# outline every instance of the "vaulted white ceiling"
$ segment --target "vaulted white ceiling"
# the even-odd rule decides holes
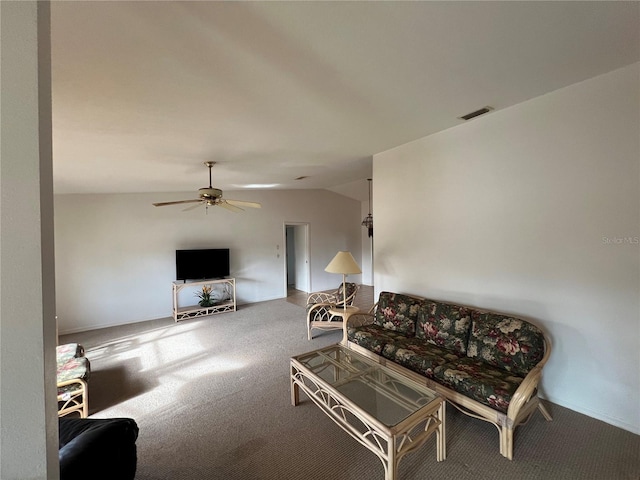
[[[487,105],[501,109],[640,60],[640,2],[629,2],[75,2],[52,1],[52,50],[54,185],[56,193],[192,191],[209,184],[205,161],[214,160],[213,186],[233,191],[252,185],[271,185],[277,189],[326,188],[366,200],[373,154],[462,123],[457,117]]]

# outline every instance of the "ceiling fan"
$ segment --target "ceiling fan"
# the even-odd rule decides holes
[[[196,204],[184,210],[190,210],[204,204],[207,208],[210,206],[219,206],[231,211],[236,212],[244,211],[239,207],[261,208],[261,203],[242,201],[238,200],[224,199],[222,190],[212,187],[211,176],[211,169],[217,162],[203,162],[209,169],[209,186],[198,189],[199,198],[195,199],[175,201],[153,203],[155,207],[182,204],[192,203]]]

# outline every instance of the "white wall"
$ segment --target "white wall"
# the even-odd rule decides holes
[[[542,395],[551,401],[640,434],[640,244],[640,132],[639,63],[560,90],[374,156],[375,266],[375,292],[386,290],[411,293],[520,315],[541,326],[551,337],[554,348],[542,382]]]
[[[55,386],[55,348],[56,342],[54,284],[52,198],[50,42],[50,16],[48,2],[0,2],[1,62],[0,158],[0,479],[59,479],[58,428]]]
[[[238,304],[281,298],[285,290],[284,224],[288,223],[309,222],[311,285],[313,291],[335,288],[342,279],[323,270],[338,250],[349,249],[358,258],[361,249],[360,202],[325,190],[290,190],[286,191],[254,191],[228,192],[230,197],[262,202],[262,209],[249,209],[237,214],[218,208],[210,208],[207,216],[203,208],[185,212],[180,206],[153,207],[151,202],[189,198],[193,192],[177,193],[91,195],[55,195],[57,310],[60,334],[170,316],[172,306],[171,283],[175,278],[175,250],[186,248],[230,248],[231,276],[236,278]],[[360,282],[360,276],[349,276],[355,281]]]
[[[329,190],[353,198],[366,198],[361,205],[361,213],[360,222],[362,222],[369,212],[369,181],[362,179],[351,182],[334,187]],[[373,244],[372,240],[368,235],[368,230],[361,226],[362,233],[361,238],[362,247],[361,258],[354,257],[360,266],[362,271],[361,277],[363,285],[373,286]],[[371,193],[373,194],[375,190],[374,181],[371,184]],[[371,211],[375,222],[375,213],[372,208]]]

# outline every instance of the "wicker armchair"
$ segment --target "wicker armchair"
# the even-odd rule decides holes
[[[84,355],[84,349],[81,344],[74,343],[56,346],[57,366],[57,388],[58,416],[62,417],[72,413],[77,412],[82,419],[88,417],[88,387],[87,383],[90,373],[90,362]]]
[[[347,282],[345,285],[346,295],[343,294],[343,284],[334,292],[311,292],[308,297],[306,310],[307,314],[308,339],[312,340],[311,330],[314,328],[324,330],[343,329],[344,323],[342,317],[335,316],[330,314],[329,310],[335,307],[352,306],[359,288],[357,284]]]

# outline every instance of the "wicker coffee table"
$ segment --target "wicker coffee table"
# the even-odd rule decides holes
[[[336,423],[359,442],[378,456],[384,466],[386,480],[396,480],[399,462],[404,456],[420,447],[435,431],[436,435],[436,460],[441,461],[446,458],[445,431],[445,403],[443,398],[433,391],[339,344],[291,358],[291,401],[294,406],[299,404],[299,391],[301,390]]]

